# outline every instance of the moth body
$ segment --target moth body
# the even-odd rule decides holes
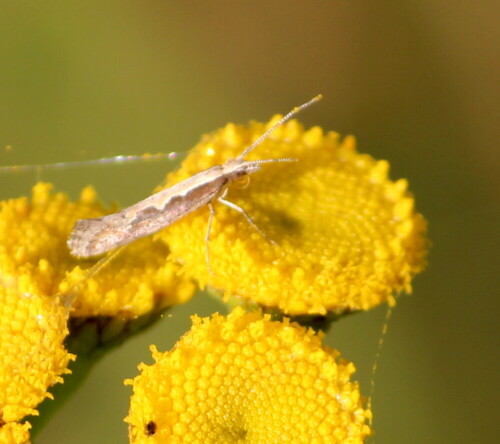
[[[72,255],[82,258],[96,256],[145,236],[155,233],[210,202],[223,192],[226,186],[235,180],[259,170],[261,164],[250,161],[235,158],[228,160],[224,165],[217,165],[198,173],[179,183],[160,191],[137,203],[116,213],[106,216],[90,219],[82,219],[77,221],[68,240],[68,246]]]
[[[238,156],[227,161],[223,164],[214,166],[198,173],[166,189],[160,191],[137,203],[117,213],[97,218],[77,220],[67,242],[71,254],[77,257],[90,257],[99,255],[159,231],[203,206],[208,205],[210,209],[210,215],[206,237],[207,245],[207,266],[208,264],[208,246],[211,224],[215,212],[211,202],[217,199],[222,203],[241,213],[256,230],[262,233],[244,209],[224,199],[229,184],[236,180],[259,170],[264,163],[293,162],[298,159],[282,158],[247,161],[243,158],[270,135],[274,130],[300,111],[321,99],[320,94],[309,101],[289,112],[250,145]]]

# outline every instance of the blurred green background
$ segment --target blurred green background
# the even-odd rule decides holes
[[[390,161],[393,178],[408,177],[420,211],[428,218],[432,243],[429,269],[415,280],[414,294],[401,297],[390,323],[375,379],[374,413],[375,443],[444,443],[494,442],[499,435],[497,424],[499,391],[498,318],[498,175],[498,50],[499,46],[498,7],[493,1],[455,2],[444,0],[405,1],[247,1],[182,2],[141,0],[71,2],[58,0],[46,2],[3,0],[0,5],[0,165],[31,164],[90,159],[108,155],[188,150],[202,135],[231,121],[240,123],[281,113],[321,92],[325,99],[299,116],[304,123],[358,136],[359,150]],[[122,381],[137,374],[136,365],[142,361],[151,362],[148,344],[156,344],[161,351],[169,348],[190,325],[189,314],[207,315],[221,308],[201,295],[188,304],[177,308],[153,328],[106,356],[96,367],[84,385],[39,436],[37,443],[127,443],[125,417],[131,391]],[[59,172],[42,172],[39,176],[76,197],[79,189],[92,182],[104,200],[129,204],[148,195],[172,165],[161,162],[96,168],[74,168]],[[364,394],[369,394],[372,367],[385,315],[385,306],[376,310],[346,318],[334,326],[326,341],[355,363]],[[37,178],[36,173],[0,175],[0,198],[26,195]]]

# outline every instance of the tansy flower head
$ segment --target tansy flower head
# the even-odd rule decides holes
[[[76,309],[70,314],[81,318],[100,315],[124,320],[120,325],[125,329],[125,321],[134,322],[139,315],[184,301],[194,293],[194,285],[177,277],[178,266],[165,260],[168,254],[166,247],[149,239],[137,243],[91,279],[85,280],[86,272],[95,261],[88,261],[79,266],[78,261],[69,255],[66,243],[69,232],[77,218],[101,216],[105,211],[95,199],[95,194],[90,187],[84,190],[79,201],[71,203],[63,193],[52,194],[50,184],[39,183],[34,187],[32,199],[22,198],[0,202],[0,423],[2,436],[17,436],[22,443],[20,436],[28,432],[29,424],[12,425],[26,416],[37,414],[36,407],[44,398],[51,396],[47,388],[62,380],[61,375],[68,372],[67,365],[75,357],[68,353],[62,344],[68,333],[67,324],[70,308],[65,303],[74,299]],[[103,330],[99,343],[120,333],[115,322],[112,333]]]
[[[74,357],[63,347],[63,342],[68,332],[66,324],[67,312],[57,300],[41,291],[38,282],[26,275],[17,278],[8,274],[4,270],[0,270],[0,442],[11,443],[23,443],[28,441],[29,424],[15,424],[27,415],[37,415],[36,406],[46,398],[53,398],[48,389],[53,385],[62,381],[61,375],[68,372],[67,365]]]
[[[134,392],[127,421],[130,425],[130,440],[134,443],[234,443],[238,442],[259,443],[305,442],[310,443],[360,443],[371,433],[367,421],[372,414],[363,408],[357,383],[349,381],[355,366],[338,357],[338,352],[321,345],[321,336],[286,319],[282,322],[275,322],[257,312],[247,313],[238,307],[227,317],[215,314],[211,319],[193,316],[193,327],[170,352],[160,353],[152,346],[155,365],[140,365],[141,375],[125,383],[133,385]]]
[[[186,301],[194,293],[194,285],[177,277],[178,266],[166,260],[169,252],[166,246],[147,238],[132,244],[91,278],[87,279],[87,272],[96,260],[80,261],[70,256],[66,243],[70,231],[76,219],[96,217],[109,213],[97,202],[94,190],[89,187],[83,190],[79,202],[70,202],[64,193],[51,193],[51,184],[39,183],[34,187],[32,201],[25,198],[13,199],[0,204],[0,266],[19,276],[26,275],[35,280],[43,295],[59,295],[62,300],[76,296],[71,315],[75,317],[104,316],[118,316],[131,319],[157,309]]]
[[[6,444],[30,444],[30,433],[29,435],[30,423],[19,424],[21,423],[7,423],[0,427],[0,442]]]
[[[247,156],[247,160],[278,158],[298,158],[298,163],[274,163],[262,165],[261,171],[250,176],[248,186],[231,185],[226,199],[244,209],[268,239],[259,234],[240,213],[219,203],[214,203],[216,212],[208,244],[211,274],[205,258],[207,223],[210,213],[205,206],[159,233],[169,246],[173,255],[185,264],[185,272],[199,281],[202,286],[207,284],[224,290],[227,295],[233,295],[252,300],[264,307],[274,307],[292,315],[336,313],[373,307],[383,301],[394,302],[393,295],[402,290],[411,291],[411,278],[424,267],[426,244],[424,218],[414,210],[414,200],[407,190],[407,180],[392,182],[388,179],[389,164],[356,152],[354,139],[350,137],[341,140],[338,134],[331,132],[325,134],[318,126],[306,131],[295,119],[274,131],[266,140]],[[176,183],[198,172],[237,156],[281,117],[276,115],[268,124],[253,122],[246,126],[228,125],[212,134],[204,137],[187,158],[179,171],[168,176],[167,185]]]

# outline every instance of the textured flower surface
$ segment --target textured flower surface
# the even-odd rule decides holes
[[[242,308],[237,308],[227,317],[216,314],[210,318],[193,317],[193,325],[170,352],[160,353],[152,346],[155,363],[150,366],[140,364],[141,375],[125,382],[134,386],[128,418],[130,439],[134,443],[284,443],[360,443],[371,433],[367,422],[372,412],[363,408],[357,383],[350,380],[355,366],[339,357],[339,352],[322,346],[321,336],[286,319],[282,322],[271,321],[269,316],[258,313],[245,313]]]
[[[352,136],[341,140],[338,134],[331,132],[324,134],[321,128],[314,127],[306,132],[295,119],[276,130],[247,156],[247,160],[275,158],[298,158],[297,163],[274,163],[263,165],[261,170],[251,176],[250,183],[230,185],[227,199],[245,210],[269,239],[263,237],[235,210],[218,203],[209,243],[211,275],[205,257],[208,208],[202,208],[159,233],[173,252],[185,265],[185,271],[203,285],[208,285],[224,290],[226,295],[234,295],[254,301],[264,307],[275,307],[291,315],[338,313],[351,310],[368,309],[384,301],[394,304],[394,294],[402,290],[409,291],[412,277],[424,268],[427,242],[425,237],[426,225],[423,217],[414,210],[414,200],[407,190],[407,180],[393,182],[388,179],[388,163],[357,152]],[[253,122],[246,126],[228,125],[224,128],[204,137],[185,160],[180,170],[168,176],[167,184],[171,185],[205,169],[234,157],[280,118],[276,116],[266,124]]]
[[[22,198],[2,202],[0,217],[0,265],[3,270],[17,276],[27,275],[36,279],[42,293],[49,295],[59,294],[62,299],[75,297],[71,317],[106,316],[119,316],[133,318],[148,312],[154,308],[161,308],[184,302],[191,297],[195,289],[193,284],[177,277],[178,265],[166,260],[169,252],[165,246],[149,237],[133,243],[107,264],[95,275],[87,279],[87,273],[97,260],[79,260],[70,256],[66,243],[67,239],[76,219],[98,217],[110,212],[100,205],[92,188],[88,187],[83,190],[79,201],[71,202],[64,193],[51,193],[51,184],[39,183],[34,187],[32,199]]]
[[[133,319],[153,309],[159,309],[188,300],[194,292],[194,284],[177,277],[178,265],[166,260],[168,248],[150,238],[136,243],[112,261],[91,279],[85,279],[87,272],[95,261],[79,262],[69,255],[65,241],[76,219],[103,215],[105,211],[96,200],[94,191],[90,187],[83,191],[79,201],[71,203],[63,193],[52,193],[50,184],[40,183],[34,187],[32,199],[21,198],[0,202],[0,418],[1,442],[25,442],[24,436],[28,434],[29,424],[15,424],[27,415],[37,414],[36,407],[45,397],[52,397],[47,390],[54,384],[62,381],[61,374],[68,373],[67,365],[74,358],[62,345],[68,333],[67,324],[69,315],[82,318],[96,315],[124,319]],[[75,309],[70,312],[69,304],[73,302]]]
[[[29,434],[30,424],[28,423],[21,424],[19,423],[8,423],[3,425],[0,429],[0,442],[3,444],[26,444],[30,443],[30,438]]]
[[[64,347],[63,342],[68,332],[66,325],[67,311],[56,299],[42,294],[37,282],[24,276],[17,280],[3,273],[0,278],[0,436],[0,442],[13,443],[22,443],[27,441],[29,424],[15,424],[27,415],[37,415],[36,406],[46,398],[52,397],[48,390],[53,384],[62,382],[61,374],[68,373],[67,366],[74,357]]]

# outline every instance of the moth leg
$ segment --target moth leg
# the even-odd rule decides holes
[[[223,204],[237,211],[245,217],[247,221],[261,236],[272,244],[277,246],[277,243],[268,237],[257,225],[253,220],[249,214],[242,208],[232,202],[228,201],[224,199],[227,193],[227,188],[222,195],[218,197],[218,201]]]
[[[127,246],[121,246],[107,254],[100,259],[92,266],[88,269],[82,279],[71,285],[69,289],[64,292],[57,295],[62,303],[69,312],[77,295],[83,291],[83,287],[87,281],[91,279],[104,268],[108,266]]]
[[[206,249],[205,253],[206,257],[206,262],[207,268],[210,274],[214,276],[216,276],[211,267],[210,262],[210,255],[209,246],[212,224],[215,214],[215,210],[211,202],[210,203],[209,201],[208,206],[210,213],[208,221],[206,234],[205,237]]]

